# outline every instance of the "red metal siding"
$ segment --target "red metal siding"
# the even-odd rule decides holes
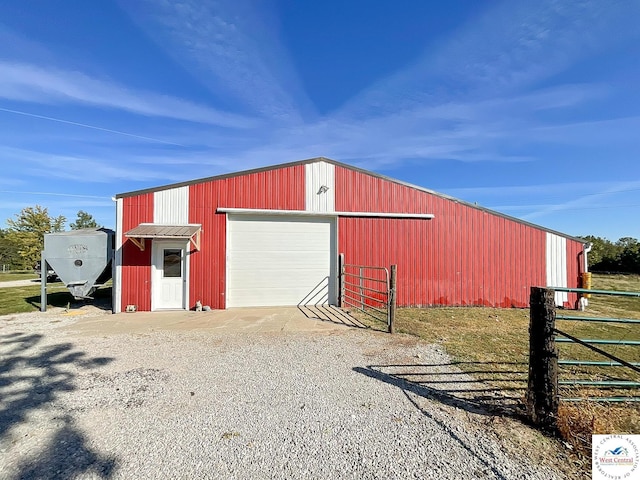
[[[359,172],[335,166],[335,210],[340,211],[407,213],[434,213],[434,220],[343,217],[338,220],[338,250],[345,254],[347,263],[380,266],[398,265],[398,305],[447,305],[528,306],[530,286],[546,284],[545,253],[546,231],[448,199]],[[305,165],[297,165],[283,168],[189,185],[189,222],[202,224],[201,250],[190,254],[190,307],[198,300],[217,309],[225,308],[226,256],[226,214],[215,213],[218,207],[290,210],[305,210]],[[151,246],[142,252],[129,241],[123,244],[122,305],[136,304],[140,310],[150,310],[151,262]],[[123,199],[123,232],[141,223],[153,221],[153,192]],[[570,287],[578,285],[582,244],[567,239],[568,277]]]
[[[191,253],[190,264],[190,305],[194,305],[197,300],[216,309],[225,309],[226,271],[226,214],[215,213],[218,207],[294,210],[305,210],[305,169],[304,164],[290,167],[191,185],[189,189],[189,222],[202,224],[201,251]]]
[[[143,252],[128,239],[122,237],[122,300],[121,307],[123,312],[128,304],[136,305],[139,310],[146,311],[151,310],[151,247],[150,242]],[[123,214],[122,231],[117,233],[122,236],[127,231],[135,227],[141,222],[153,222],[153,192],[132,197],[123,198]]]
[[[346,217],[339,220],[339,251],[345,254],[345,262],[352,264],[387,266],[394,263],[398,265],[398,305],[480,305],[510,307],[524,307],[528,305],[530,286],[545,284],[545,231],[447,199],[385,180],[336,166],[336,211],[358,211],[412,213],[433,213],[436,217],[432,220],[386,219]]]

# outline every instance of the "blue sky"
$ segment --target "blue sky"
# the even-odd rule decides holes
[[[2,0],[0,10],[0,223],[30,205],[40,204],[72,221],[80,208],[91,213],[105,226],[115,226],[112,195],[137,189],[318,156],[324,156],[429,188],[573,235],[595,234],[613,239],[640,234],[640,2],[591,0],[376,2],[365,0],[309,2],[292,0],[181,0],[98,1]]]

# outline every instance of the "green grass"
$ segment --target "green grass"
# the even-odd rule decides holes
[[[40,310],[40,285],[36,286],[0,288],[0,315],[16,313],[32,312]],[[49,283],[47,287],[48,292],[47,299],[47,305],[50,307],[65,307],[70,304],[73,305],[77,303],[67,289],[62,283],[57,282],[55,283]],[[102,303],[109,300],[111,296],[111,286],[100,287],[93,296]]]
[[[27,271],[18,271],[4,272],[0,272],[0,282],[8,281],[21,280],[27,280],[36,279],[39,277],[31,270]]]
[[[35,286],[0,288],[0,315],[36,311],[40,309],[40,285]],[[57,284],[49,284],[47,288],[48,292],[47,305],[54,307],[60,307],[65,306],[74,299],[63,284]]]

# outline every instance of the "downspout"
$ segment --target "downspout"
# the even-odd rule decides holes
[[[588,254],[591,250],[592,249],[592,245],[591,243],[587,243],[585,244],[584,253],[584,271],[585,273],[588,272]]]
[[[583,252],[584,258],[584,266],[583,275],[588,272],[588,254],[592,248],[592,243],[585,243]],[[579,300],[579,306],[581,311],[584,311],[588,305],[588,299],[586,295],[582,295]]]

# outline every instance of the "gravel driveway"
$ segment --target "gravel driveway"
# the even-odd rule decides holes
[[[0,281],[0,288],[5,288],[20,287],[40,285],[40,281],[37,279],[24,279],[20,280]]]
[[[0,479],[62,478],[167,479],[221,478],[458,479],[462,478],[545,479],[564,478],[547,454],[535,450],[547,440],[516,421],[466,408],[463,402],[452,405],[416,385],[410,388],[387,372],[397,368],[430,368],[431,375],[467,379],[451,368],[449,358],[435,347],[401,335],[392,336],[356,328],[340,328],[319,332],[220,332],[200,330],[161,330],[120,334],[88,333],[77,326],[102,313],[90,311],[84,315],[30,314],[0,317]]]

